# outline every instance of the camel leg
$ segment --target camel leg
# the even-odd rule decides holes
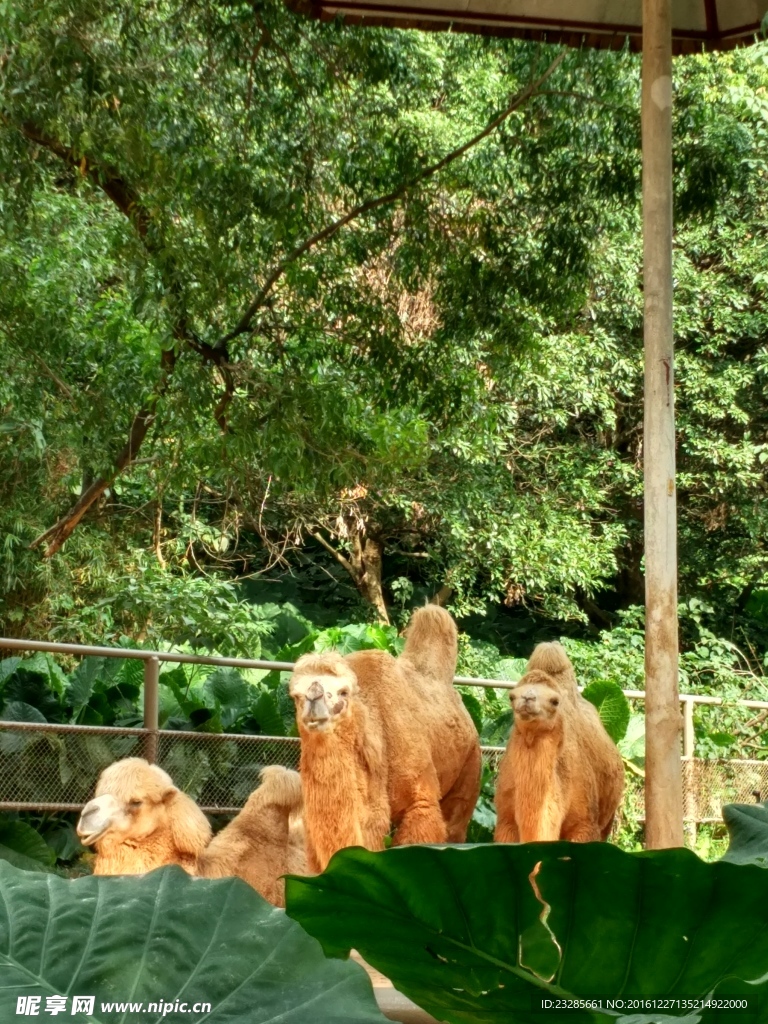
[[[440,804],[441,812],[447,828],[447,842],[452,843],[465,843],[467,828],[479,796],[481,781],[482,758],[478,746],[473,746],[454,785],[443,798]]]
[[[514,820],[510,820],[499,818],[497,824],[494,834],[494,842],[501,843],[520,843],[520,836],[518,828]]]
[[[447,828],[440,809],[438,780],[431,771],[427,776],[417,780],[413,788],[410,802],[400,820],[392,841],[392,846],[421,843],[437,844],[446,842]]]
[[[600,839],[604,841],[608,838],[613,828],[615,820],[615,814],[614,814],[604,828],[600,832]]]
[[[591,820],[584,822],[580,822],[568,829],[563,831],[562,838],[572,842],[593,842],[600,841],[601,837],[600,830],[597,824]]]

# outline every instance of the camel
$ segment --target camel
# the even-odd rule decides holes
[[[267,766],[261,772],[262,784],[252,793],[238,816],[215,836],[198,858],[197,873],[208,878],[219,878],[235,875],[247,882],[271,903],[277,906],[285,906],[283,875],[287,873],[306,874],[303,830],[300,819],[295,818],[302,805],[301,783],[297,773],[278,766]]]
[[[131,757],[111,764],[100,774],[95,791],[95,796],[82,810],[77,828],[81,843],[96,848],[95,875],[141,874],[167,864],[178,864],[190,873],[195,873],[198,858],[211,839],[211,828],[207,818],[192,799],[178,789],[165,771],[141,758]]]
[[[624,772],[621,755],[605,730],[596,709],[579,694],[573,668],[561,644],[541,644],[533,651],[525,674],[510,693],[515,725],[499,768],[496,794],[497,824],[494,837],[497,842],[525,842],[568,840],[581,843],[607,839],[623,792]]]
[[[84,845],[96,847],[94,874],[141,874],[167,864],[178,864],[191,874],[214,879],[234,875],[242,878],[270,902],[284,906],[284,885],[280,876],[287,873],[307,873],[303,847],[303,830],[300,818],[301,788],[297,773],[279,766],[268,766],[261,771],[261,784],[250,796],[242,812],[213,839],[207,818],[190,797],[178,790],[166,772],[140,758],[128,758],[110,765],[99,777],[95,798],[84,807],[76,830]]]
[[[393,823],[396,827],[392,844],[463,842],[480,789],[481,756],[477,731],[453,684],[457,654],[457,630],[450,613],[433,604],[415,611],[407,630],[404,650],[397,659],[382,650],[359,651],[342,658],[338,653],[305,654],[297,661],[288,688],[294,702],[301,741],[300,771],[303,791],[307,861],[310,872],[320,873],[337,850],[352,845],[380,851]]]

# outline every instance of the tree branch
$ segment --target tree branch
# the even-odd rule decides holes
[[[329,543],[322,535],[319,531],[312,531],[311,536],[329,552],[350,575],[353,579],[357,581],[360,575],[350,561]]]
[[[460,157],[488,136],[529,99],[537,93],[540,87],[554,72],[564,59],[567,51],[562,51],[540,76],[514,97],[506,108],[482,130],[465,143],[422,171],[411,179],[385,195],[371,199],[354,207],[345,214],[299,244],[272,268],[259,291],[236,326],[213,346],[218,349],[227,347],[228,343],[249,330],[252,320],[288,267],[316,245],[336,234],[343,227],[366,213],[395,202],[412,189],[433,176]]]
[[[48,135],[31,122],[25,122],[20,127],[22,134],[29,140],[47,149],[71,167],[87,177],[110,198],[115,205],[131,222],[150,253],[153,247],[149,238],[150,216],[147,210],[140,204],[138,194],[116,169],[108,165],[101,165],[82,154],[78,155],[75,151],[55,138]]]
[[[33,549],[47,542],[44,557],[49,558],[59,550],[89,509],[104,493],[124,470],[131,465],[154,420],[158,401],[167,388],[176,358],[172,351],[165,351],[163,355],[163,377],[153,398],[148,405],[134,416],[126,443],[118,454],[110,472],[97,478],[81,495],[69,512],[50,528],[34,540],[29,546]]]

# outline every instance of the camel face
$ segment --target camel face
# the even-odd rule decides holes
[[[138,841],[156,832],[166,821],[168,804],[178,792],[169,776],[158,767],[138,758],[128,758],[105,769],[97,784],[95,798],[84,806],[77,827],[77,833],[84,845],[92,845],[105,837],[118,842],[126,840]]]
[[[289,692],[295,704],[298,725],[309,732],[320,733],[332,731],[350,715],[350,709],[357,691],[357,678],[351,670],[338,655],[319,656],[309,655],[301,658],[297,663],[289,684]]]
[[[514,713],[516,725],[525,729],[532,728],[539,730],[547,730],[554,727],[559,711],[561,697],[557,691],[542,683],[524,682],[510,691],[510,700]]]
[[[151,795],[137,791],[124,803],[111,794],[104,794],[92,800],[83,808],[77,827],[77,834],[84,845],[89,846],[108,836],[114,840],[128,839],[138,841],[152,834],[165,823],[166,814],[165,809],[167,800],[176,793],[175,787],[165,799],[158,799]]]

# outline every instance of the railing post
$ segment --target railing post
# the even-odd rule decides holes
[[[694,755],[694,746],[695,742],[694,727],[694,702],[688,695],[682,698],[684,706],[683,758],[686,759],[692,759]]]
[[[696,764],[694,760],[695,741],[694,724],[694,700],[689,694],[681,698],[683,703],[683,752],[682,771],[684,810],[684,829],[690,848],[695,849],[697,839],[698,807],[696,784]]]
[[[145,740],[145,756],[147,761],[154,764],[157,760],[158,746],[158,698],[159,660],[156,656],[145,659],[144,666],[144,728],[148,730]]]

